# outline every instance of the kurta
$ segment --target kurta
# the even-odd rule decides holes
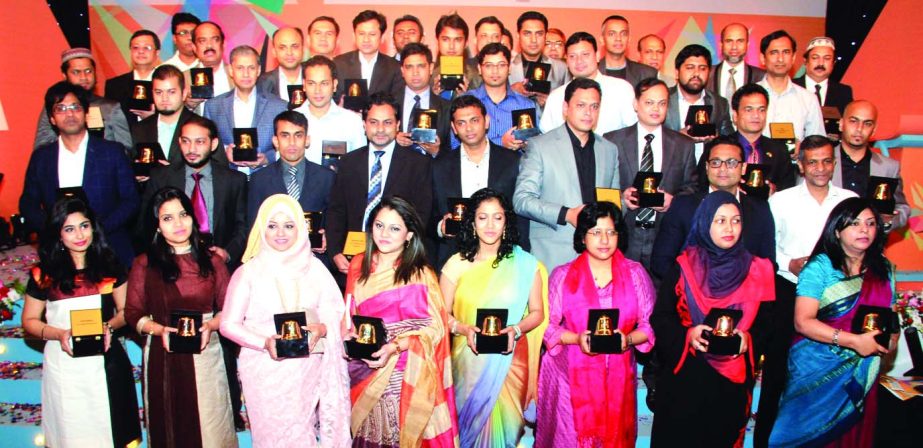
[[[222,352],[217,332],[212,332],[208,345],[200,354],[182,354],[165,352],[160,337],[147,336],[144,351],[144,392],[148,442],[150,447],[236,447],[237,443]],[[174,283],[165,283],[160,272],[149,268],[146,254],[137,257],[130,273],[125,317],[129,325],[136,328],[139,319],[148,315],[157,323],[169,326],[171,312],[177,310],[202,312],[205,323],[222,309],[228,281],[228,271],[219,256],[212,256],[215,273],[207,278],[200,277],[197,263],[191,254],[175,255],[181,273]]]

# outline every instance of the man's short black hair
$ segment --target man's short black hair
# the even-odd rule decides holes
[[[466,21],[461,16],[456,13],[451,13],[453,14],[441,16],[437,22],[435,30],[437,39],[443,29],[447,27],[450,28],[462,30],[464,38],[467,42],[469,35],[469,28]]]
[[[193,32],[193,40],[195,40],[196,31],[202,26],[208,24],[215,26],[219,32],[219,34],[222,44],[225,40],[225,36],[222,29],[220,25],[219,26],[216,22],[210,21],[204,21],[197,25],[197,26]]]
[[[362,23],[374,20],[379,23],[379,30],[383,36],[387,28],[387,20],[385,16],[379,12],[372,10],[365,10],[356,15],[352,22],[354,31],[358,25]]]
[[[478,64],[483,64],[484,59],[489,55],[502,54],[505,58],[507,63],[509,63],[511,59],[511,53],[510,49],[500,43],[493,42],[495,43],[490,43],[484,46],[478,54],[477,56]]]
[[[669,90],[665,82],[661,80],[656,77],[651,77],[640,80],[634,88],[635,94],[635,99],[640,99],[640,98],[644,92],[656,86],[660,85],[669,91]]]
[[[566,85],[564,97],[565,102],[569,102],[576,90],[583,89],[593,89],[597,91],[601,97],[602,93],[601,88],[598,82],[592,79],[586,78],[577,78]]]
[[[85,112],[89,110],[89,101],[90,93],[78,85],[72,84],[66,81],[59,81],[50,87],[46,92],[44,99],[45,110],[48,117],[52,117],[55,104],[60,103],[69,93],[74,95]]]
[[[757,94],[763,96],[768,107],[770,99],[767,90],[763,87],[754,83],[748,83],[741,87],[732,95],[731,104],[732,110],[739,111],[740,103],[743,97]]]
[[[526,21],[533,20],[540,21],[543,25],[546,32],[549,26],[547,17],[543,14],[537,11],[527,11],[522,13],[517,20],[517,33],[521,31],[524,22]]]
[[[321,66],[325,66],[329,68],[331,75],[331,79],[337,79],[337,69],[335,63],[329,58],[325,56],[321,55],[315,55],[310,58],[304,63],[303,73],[306,73],[308,68],[313,67]]]
[[[728,136],[720,135],[705,144],[703,156],[702,156],[706,162],[712,158],[711,150],[720,145],[728,145],[736,147],[739,152],[739,161],[744,162],[746,161],[744,149],[737,137],[730,135]]]
[[[216,124],[211,120],[196,114],[190,114],[190,117],[182,124],[180,131],[180,135],[182,135],[182,128],[191,125],[196,125],[205,129],[208,131],[209,139],[212,140],[219,138],[219,136]]]
[[[766,52],[771,42],[778,39],[782,38],[786,38],[790,41],[792,48],[793,55],[797,50],[797,45],[795,39],[788,33],[784,30],[779,29],[763,37],[760,42],[760,53],[765,55]]]
[[[505,28],[505,27],[501,21],[495,16],[487,16],[478,20],[475,26],[475,32],[477,33],[481,26],[487,24],[491,24],[499,26],[502,32]]]
[[[273,121],[273,131],[274,135],[278,133],[279,123],[284,121],[295,125],[303,129],[306,133],[308,129],[308,122],[306,117],[300,112],[293,110],[287,110],[278,114]]]
[[[451,121],[454,121],[454,115],[458,110],[470,107],[475,107],[480,111],[481,115],[486,117],[487,113],[486,107],[480,99],[472,95],[460,95],[453,99],[450,106],[450,115]]]
[[[160,37],[151,30],[139,30],[131,33],[131,37],[128,41],[128,48],[131,48],[131,41],[135,40],[136,37],[147,36],[154,40],[154,49],[160,52]]]
[[[410,56],[417,55],[423,55],[428,63],[433,63],[433,55],[431,50],[425,44],[414,42],[406,44],[400,53],[401,61],[402,63],[407,60]]]
[[[396,120],[400,121],[401,118],[400,107],[398,103],[392,95],[387,92],[382,91],[371,94],[369,98],[368,109],[363,112],[363,121],[367,118],[368,111],[370,111],[372,107],[385,105],[389,106],[393,109]]]
[[[823,135],[809,135],[804,138],[799,146],[798,159],[799,161],[803,161],[805,152],[821,148],[826,146],[835,147],[835,142]]]
[[[692,57],[703,57],[708,65],[710,71],[712,58],[710,51],[704,46],[697,44],[690,44],[681,49],[675,59],[675,68],[677,72],[686,60]]]
[[[185,89],[185,76],[180,69],[170,64],[163,64],[155,69],[152,74],[152,80],[158,80],[162,81],[168,78],[176,78],[179,88],[181,91]]]
[[[318,16],[310,22],[307,28],[308,33],[310,34],[312,28],[316,23],[321,22],[328,22],[333,24],[336,34],[339,35],[340,31],[340,27],[336,20],[332,17],[328,16]]]
[[[201,22],[201,20],[193,14],[185,12],[179,12],[181,13],[174,14],[171,20],[171,34],[177,34],[177,27],[182,24],[189,23],[195,24],[197,27]]]
[[[413,22],[417,27],[422,37],[424,31],[422,23],[418,17],[408,14],[400,17],[394,20],[392,29],[396,29],[397,25],[404,22]]]
[[[590,43],[595,53],[597,50],[597,43],[595,38],[589,33],[580,31],[581,32],[574,32],[571,36],[567,38],[564,49],[566,54],[569,47],[578,43],[582,42],[586,42]]]

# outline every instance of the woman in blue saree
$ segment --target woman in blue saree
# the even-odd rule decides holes
[[[831,211],[822,235],[799,277],[795,313],[795,327],[798,334],[790,350],[788,382],[781,398],[778,416],[770,436],[770,447],[805,446],[866,447],[873,444],[876,414],[876,384],[878,379],[881,355],[890,351],[874,341],[879,330],[858,334],[850,332],[852,321],[860,305],[891,307],[894,295],[892,267],[883,254],[885,239],[881,218],[867,199],[851,198],[842,202]]]

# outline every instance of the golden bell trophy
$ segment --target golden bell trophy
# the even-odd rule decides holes
[[[617,331],[620,311],[615,308],[607,308],[603,309],[592,309],[588,310],[587,328],[590,332],[589,344],[591,352],[605,354],[615,354],[622,353],[621,347],[622,343],[622,335]]]
[[[506,326],[508,315],[508,309],[489,309],[479,308],[476,313],[476,317],[475,321],[480,330],[475,339],[476,348],[479,354],[500,353],[507,351],[509,338],[507,334],[501,332]]]

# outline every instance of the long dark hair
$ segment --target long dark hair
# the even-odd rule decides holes
[[[367,281],[372,272],[372,255],[377,249],[374,242],[372,231],[374,221],[380,211],[387,209],[395,211],[403,220],[408,232],[413,232],[412,238],[405,243],[395,272],[394,283],[399,284],[405,284],[410,282],[414,276],[422,272],[428,265],[423,239],[423,232],[424,228],[421,219],[411,203],[399,196],[390,196],[382,198],[379,204],[372,209],[368,219],[366,235],[366,246],[365,255],[361,265],[359,282]]]
[[[827,255],[834,267],[849,275],[849,271],[846,261],[846,257],[837,234],[850,225],[866,209],[870,210],[875,217],[876,225],[876,235],[863,257],[862,268],[866,269],[881,280],[888,281],[890,271],[890,263],[884,255],[884,247],[886,238],[881,217],[869,200],[863,198],[853,197],[844,200],[833,208],[824,226],[823,232],[811,254],[811,259],[821,254]]]
[[[477,208],[483,203],[489,200],[497,200],[504,211],[505,223],[497,255],[491,266],[496,268],[503,259],[511,257],[514,247],[518,242],[519,238],[516,215],[508,200],[501,193],[489,188],[484,188],[475,192],[470,199],[463,215],[460,227],[462,229],[456,237],[460,254],[467,261],[474,261],[480,246],[480,240],[476,234],[474,222]]]
[[[90,223],[92,231],[92,241],[87,249],[85,257],[85,268],[81,271],[84,282],[99,283],[106,277],[118,277],[125,272],[115,253],[108,247],[101,225],[88,205],[81,199],[70,196],[58,200],[52,207],[40,236],[39,254],[40,258],[41,283],[49,282],[48,286],[55,287],[65,294],[73,293],[78,273],[70,253],[61,240],[61,232],[69,215],[76,213],[82,213]]]
[[[174,251],[159,230],[159,220],[160,209],[164,203],[174,200],[178,200],[185,211],[192,219],[192,228],[190,236],[191,252],[198,265],[200,277],[206,278],[214,273],[214,269],[211,259],[211,253],[206,242],[199,232],[199,225],[194,213],[191,202],[184,192],[174,187],[164,187],[156,192],[152,200],[152,208],[153,228],[158,229],[155,233],[148,255],[148,266],[160,271],[164,281],[172,283],[179,278],[180,270],[176,260]]]
[[[596,226],[598,219],[609,217],[608,218],[612,219],[618,237],[617,246],[618,249],[624,251],[627,246],[628,239],[621,211],[613,202],[588,202],[578,215],[573,241],[574,250],[578,253],[582,253],[586,250],[585,237],[589,230]]]

